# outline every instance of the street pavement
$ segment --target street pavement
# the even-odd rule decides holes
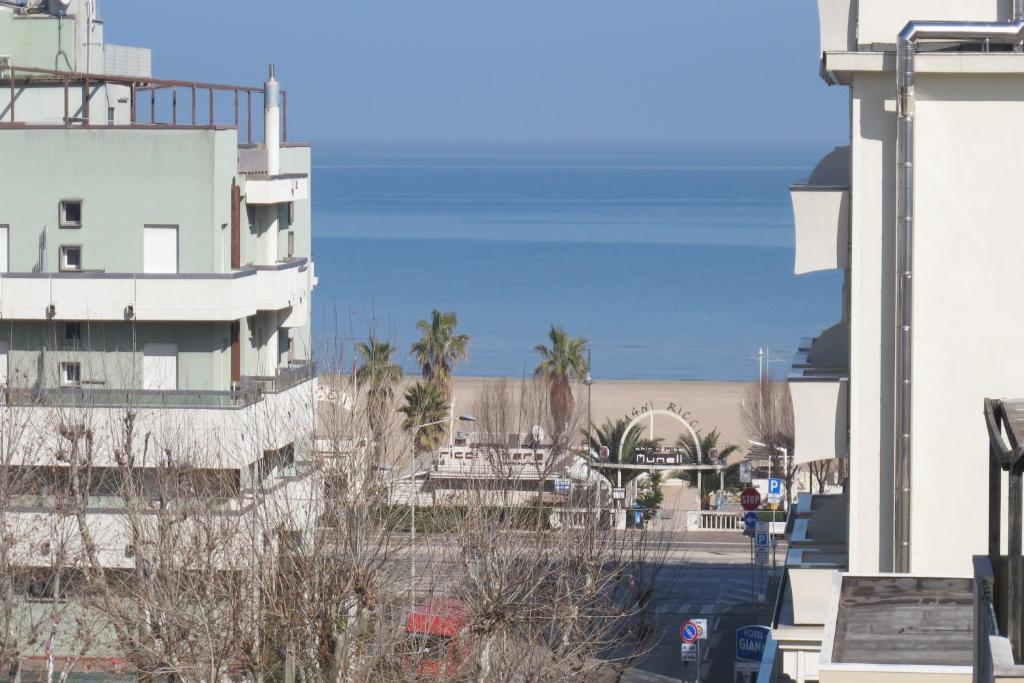
[[[652,603],[661,636],[659,643],[635,668],[634,676],[624,679],[628,681],[696,681],[696,665],[684,667],[680,659],[679,627],[690,618],[707,618],[709,623],[710,639],[702,643],[701,681],[726,682],[733,680],[735,631],[739,627],[754,624],[769,624],[774,603],[774,591],[769,588],[772,571],[751,571],[749,539],[737,532],[691,532],[667,544],[668,551]],[[777,559],[780,567],[785,557],[785,546],[781,543],[777,550]],[[765,600],[759,604],[758,594],[765,594]]]

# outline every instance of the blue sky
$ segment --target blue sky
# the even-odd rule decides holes
[[[828,88],[818,77],[818,37],[816,8],[811,1],[729,2],[714,0],[381,0],[158,2],[137,0],[99,0],[109,42],[153,47],[155,76],[259,85],[269,62],[277,63],[279,78],[289,92],[291,138],[318,142],[460,144],[695,144],[828,146],[845,143],[848,105],[845,88]]]

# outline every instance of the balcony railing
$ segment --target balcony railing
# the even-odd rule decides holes
[[[4,393],[7,405],[25,407],[81,408],[121,408],[128,407],[174,409],[181,408],[243,408],[257,403],[264,395],[281,393],[315,377],[315,363],[311,361],[294,361],[286,368],[279,369],[273,376],[243,376],[231,390],[147,390],[131,388],[117,389],[101,389],[82,387],[38,388],[9,388]]]
[[[253,144],[254,94],[263,98],[265,88],[259,87],[160,79],[139,75],[118,75],[75,72],[11,65],[1,75],[9,82],[10,104],[7,117],[0,123],[0,127],[39,125],[37,122],[17,118],[17,104],[19,85],[62,85],[64,93],[64,106],[63,117],[57,124],[66,127],[88,125],[92,122],[90,107],[91,93],[97,85],[113,85],[127,88],[130,101],[130,127],[204,127],[231,126],[240,130],[243,122],[242,109],[243,105],[247,144]],[[281,140],[287,143],[287,91],[281,90]],[[217,117],[217,94],[233,96],[227,107],[232,117]],[[183,100],[189,100],[188,116],[183,115],[179,121],[179,91],[184,91]],[[81,106],[77,112],[73,110],[72,100]],[[81,95],[70,96],[73,91],[81,91]],[[106,110],[103,111],[104,125],[106,125]]]

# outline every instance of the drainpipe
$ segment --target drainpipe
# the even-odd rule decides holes
[[[897,49],[897,236],[895,360],[896,372],[894,435],[895,453],[894,464],[895,486],[894,571],[905,574],[911,572],[911,509],[912,367],[914,194],[914,106],[916,45],[921,40],[1016,44],[1024,40],[1024,0],[1012,0],[1013,21],[1007,22],[976,22],[920,21],[910,22],[899,35]]]

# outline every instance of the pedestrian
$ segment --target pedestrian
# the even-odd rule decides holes
[[[709,494],[709,509],[714,510],[718,510],[718,497],[714,491]]]

